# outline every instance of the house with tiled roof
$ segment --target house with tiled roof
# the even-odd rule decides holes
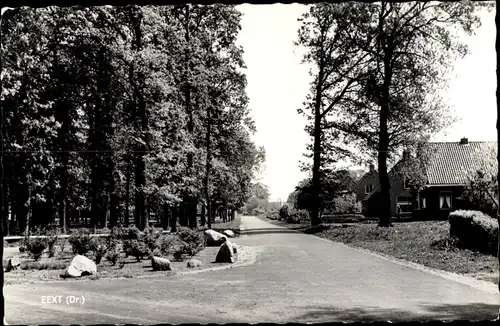
[[[362,176],[358,182],[356,182],[356,189],[355,187],[356,195],[356,201],[359,202],[361,201],[374,190],[377,185],[379,181],[379,176],[373,164],[369,164],[369,171]]]
[[[402,159],[388,172],[391,185],[391,210],[393,216],[410,215],[419,218],[447,218],[450,212],[459,209],[467,209],[467,203],[460,199],[462,193],[470,175],[479,170],[484,162],[485,156],[492,151],[496,154],[497,142],[469,142],[467,138],[463,138],[458,142],[434,142],[428,143],[428,155],[423,168],[425,183],[422,189],[415,195],[410,186],[411,180],[405,180],[398,172],[398,167],[411,158],[410,151],[404,151]],[[377,184],[373,191],[362,199],[363,211],[366,216],[379,216],[379,208],[380,184]]]

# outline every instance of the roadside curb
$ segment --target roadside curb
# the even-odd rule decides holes
[[[397,264],[403,266],[411,268],[430,274],[434,275],[466,285],[491,294],[498,294],[498,288],[496,284],[489,282],[480,280],[464,275],[455,273],[433,268],[420,264],[376,252],[363,248],[351,246],[344,243],[312,235],[321,240],[340,245],[344,247],[356,250]]]

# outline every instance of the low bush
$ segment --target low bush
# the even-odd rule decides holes
[[[365,219],[365,217],[361,214],[336,214],[332,215],[323,215],[322,218],[322,222],[325,223],[355,223],[366,220]]]
[[[66,263],[58,261],[37,261],[33,262],[27,261],[26,262],[22,262],[20,268],[23,270],[62,270],[66,268]]]
[[[110,262],[113,266],[117,263],[120,257],[120,252],[117,246],[116,246],[108,249],[105,255],[106,260]]]
[[[92,254],[94,260],[96,264],[99,264],[104,256],[105,256],[108,250],[109,245],[107,240],[101,237],[92,237],[90,241],[89,250]]]
[[[110,232],[111,236],[119,240],[135,240],[140,238],[141,237],[141,233],[139,229],[135,226],[125,227],[122,226],[118,227],[113,227]]]
[[[22,238],[19,242],[19,252],[23,253],[27,251],[27,244],[28,238],[26,237],[24,238]]]
[[[203,233],[184,227],[179,229],[177,234],[179,238],[182,243],[181,248],[185,254],[191,257],[195,255],[199,252],[204,249],[205,245],[205,238]]]
[[[48,255],[49,257],[53,257],[55,254],[55,245],[57,244],[58,238],[58,230],[55,228],[47,228],[41,231],[42,235],[46,236]]]
[[[150,252],[148,247],[145,242],[140,239],[135,239],[131,240],[125,240],[123,243],[123,247],[124,251],[127,256],[132,256],[136,258],[138,262],[148,256]]]
[[[263,209],[259,208],[254,208],[251,212],[251,214],[256,216],[264,214],[266,212]]]
[[[178,247],[173,253],[173,257],[178,261],[182,261],[185,257],[186,254],[183,247],[181,246],[182,247]]]
[[[159,239],[159,248],[161,253],[165,255],[167,255],[173,253],[175,245],[179,243],[179,239],[176,235],[172,234],[165,234],[167,235],[162,235]]]
[[[156,249],[160,249],[160,238],[162,234],[159,230],[153,227],[147,227],[144,231],[144,233],[141,237],[147,246],[150,251],[152,252]]]
[[[450,237],[456,237],[462,246],[469,249],[475,250],[495,256],[497,255],[498,247],[498,221],[479,211],[470,211],[461,210],[452,212],[449,216],[450,232]]]
[[[348,214],[352,214],[361,213],[362,209],[362,207],[361,203],[356,201],[356,194],[347,194],[334,198],[333,203],[334,201],[335,211],[337,213]]]
[[[72,233],[68,239],[68,241],[70,244],[72,248],[73,253],[76,254],[84,255],[88,253],[91,249],[91,243],[90,230],[86,229],[78,229]]]
[[[286,220],[290,215],[290,210],[288,206],[286,205],[285,205],[280,208],[279,213],[280,219],[284,219]]]
[[[31,256],[36,260],[40,259],[43,253],[43,252],[47,247],[47,240],[43,238],[28,238],[26,241],[26,249],[30,255]]]

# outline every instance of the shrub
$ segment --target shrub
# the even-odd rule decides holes
[[[205,245],[205,239],[204,235],[200,232],[192,230],[188,228],[180,228],[177,234],[179,238],[182,243],[181,248],[185,254],[191,256],[191,257],[195,255],[199,252],[204,249]]]
[[[119,240],[133,240],[138,239],[141,237],[141,233],[139,229],[138,228],[134,226],[126,227],[121,226],[119,227],[113,227],[110,232],[111,236]]]
[[[142,238],[145,243],[150,251],[152,252],[156,249],[160,249],[160,238],[162,234],[160,231],[153,227],[148,227],[144,230],[144,235],[143,233]]]
[[[310,218],[309,214],[307,210],[298,210],[295,214],[299,220],[303,221],[307,221],[311,219]]]
[[[356,201],[356,195],[354,194],[346,194],[348,195],[344,195],[334,198],[334,200],[335,212],[345,214],[353,214],[360,213],[362,209],[361,203]]]
[[[27,261],[21,263],[20,269],[25,270],[61,270],[67,268],[66,263],[58,261],[49,261],[47,262],[43,261],[39,261],[33,262]]]
[[[140,239],[134,239],[132,240],[125,240],[124,243],[124,250],[127,256],[132,256],[136,258],[138,262],[142,260],[145,257],[149,255],[149,249],[146,244],[145,242]]]
[[[264,214],[264,210],[263,210],[260,208],[254,208],[251,212],[252,215],[256,215],[255,216]]]
[[[27,243],[29,238],[25,237],[26,238],[22,238],[19,242],[19,252],[23,253],[27,251]]]
[[[72,247],[72,250],[74,254],[78,254],[83,255],[87,254],[91,249],[91,243],[90,230],[86,229],[80,229],[72,233],[68,239],[68,241]]]
[[[117,262],[120,257],[120,252],[117,245],[113,246],[110,246],[107,251],[105,255],[106,260],[108,260],[113,266],[116,265]]]
[[[60,249],[61,255],[64,251],[67,239],[66,238],[62,238],[60,242]]]
[[[105,239],[101,237],[92,237],[90,241],[89,250],[93,255],[94,260],[96,264],[99,264],[104,256],[105,256],[108,250],[108,241]]]
[[[279,213],[280,219],[287,219],[290,215],[290,210],[288,206],[286,205],[285,205],[280,208]]]
[[[32,257],[36,260],[40,259],[44,250],[47,248],[47,243],[46,239],[40,238],[28,238],[26,242],[26,249]]]
[[[185,251],[184,253],[184,248],[181,246],[174,251],[173,256],[177,261],[182,261],[184,259]]]
[[[466,248],[480,251],[481,252],[495,256],[497,255],[498,247],[498,221],[479,211],[470,211],[460,210],[452,212],[449,216],[450,230],[450,237],[456,237],[461,245]]]
[[[179,242],[179,238],[176,236],[172,234],[168,234],[166,235],[162,235],[159,239],[159,248],[161,253],[165,255],[171,254],[174,250],[174,246]]]
[[[57,242],[58,238],[57,235],[58,233],[56,228],[47,228],[41,231],[41,233],[47,237],[46,240],[47,241],[48,255],[49,257],[53,257],[55,254],[55,246]]]

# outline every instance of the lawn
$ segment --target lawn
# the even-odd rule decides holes
[[[4,273],[5,284],[24,283],[30,283],[44,281],[63,280],[60,276],[71,261],[74,255],[68,242],[59,240],[56,246],[56,252],[55,257],[49,258],[46,252],[39,261],[35,261],[26,253],[21,253],[18,246],[4,247],[3,265],[5,268],[9,259],[15,256],[19,257],[21,261],[21,269]],[[171,261],[171,266],[173,271],[165,272],[153,272],[150,259],[144,259],[138,262],[134,257],[125,257],[124,253],[122,252],[118,262],[113,266],[105,257],[97,266],[98,276],[87,276],[78,279],[107,278],[116,278],[120,277],[131,278],[144,275],[169,275],[181,272],[228,265],[224,263],[215,263],[215,258],[219,249],[218,245],[217,247],[206,247],[192,258],[202,261],[202,266],[198,268],[187,268],[188,257],[182,261],[178,261],[172,257],[172,255],[163,256]],[[239,217],[235,220],[227,223],[218,223],[213,225],[224,229],[230,229],[239,223]],[[70,278],[63,281],[68,281],[75,280]]]
[[[459,249],[447,242],[449,234],[449,223],[445,221],[405,222],[401,223],[393,222],[394,228],[379,228],[376,223],[366,224],[323,224],[313,229],[306,224],[289,224],[285,222],[272,220],[260,217],[268,222],[297,230],[331,240],[366,249],[376,252],[424,265],[429,267],[470,276],[482,280],[497,283],[498,279],[498,262],[496,257],[465,249]]]

